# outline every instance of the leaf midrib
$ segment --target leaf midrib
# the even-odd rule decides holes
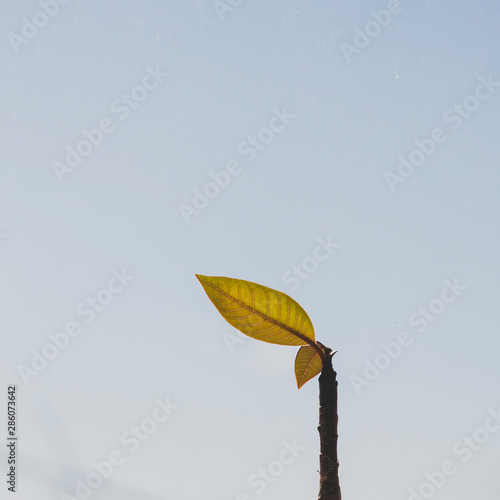
[[[316,343],[312,340],[304,335],[275,320],[256,310],[254,306],[252,307],[237,299],[233,296],[209,282],[207,284],[230,300],[238,304],[249,311],[267,321],[294,335],[305,342],[312,347],[316,349]],[[251,290],[252,296],[252,301],[255,305],[254,293],[253,289]],[[278,302],[279,311],[280,313],[281,305],[281,301]],[[266,295],[266,300],[268,301],[267,293]],[[238,284],[238,292],[240,292]],[[287,316],[289,314],[287,311]]]

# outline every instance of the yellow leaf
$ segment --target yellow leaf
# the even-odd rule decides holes
[[[308,381],[321,372],[322,368],[322,361],[318,352],[318,351],[310,346],[302,346],[298,352],[295,361],[295,372],[298,388],[299,389]]]
[[[275,344],[296,346],[313,345],[319,350],[320,348],[316,345],[313,325],[308,315],[298,303],[286,294],[252,282],[224,277],[212,277],[196,275],[208,296],[224,318],[233,326],[250,337],[266,342]]]

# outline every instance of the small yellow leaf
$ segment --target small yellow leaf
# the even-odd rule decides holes
[[[318,351],[310,346],[303,346],[298,351],[295,362],[295,372],[298,388],[299,389],[308,381],[321,372],[323,364]]]
[[[224,277],[212,277],[196,275],[208,296],[224,318],[233,326],[250,337],[269,343],[294,346],[315,345],[315,337],[313,325],[308,315],[298,303],[286,294],[252,282]]]

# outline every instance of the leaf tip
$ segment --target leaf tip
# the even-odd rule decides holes
[[[202,285],[208,281],[208,276],[203,275],[199,274],[195,274],[195,276]]]

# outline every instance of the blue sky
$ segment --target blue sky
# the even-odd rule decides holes
[[[18,394],[19,499],[77,498],[76,486],[112,455],[119,463],[89,498],[237,499],[314,498],[318,490],[317,379],[297,391],[292,368],[297,348],[269,345],[239,336],[214,309],[194,275],[222,275],[254,281],[292,295],[309,313],[320,341],[338,351],[333,360],[339,379],[340,481],[345,499],[406,500],[413,494],[435,499],[498,498],[497,460],[500,438],[494,423],[500,404],[494,381],[498,380],[497,287],[500,272],[497,221],[500,174],[497,167],[500,99],[498,4],[492,1],[464,2],[414,1],[316,2],[294,1],[218,3],[210,1],[94,3],[74,0],[64,3],[10,0],[0,21],[3,61],[0,130],[0,250],[3,345],[0,373],[4,388],[15,383]],[[130,428],[143,425],[152,432],[134,452],[125,444]],[[442,485],[437,484],[444,462],[450,465]],[[81,157],[68,165],[68,151]]]

